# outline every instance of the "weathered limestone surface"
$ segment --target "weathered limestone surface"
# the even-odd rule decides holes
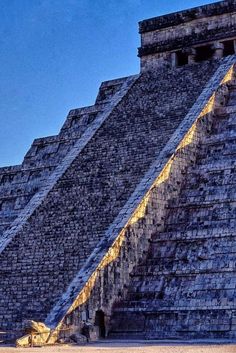
[[[185,179],[186,169],[193,164],[200,148],[210,130],[214,111],[219,111],[221,106],[227,104],[228,86],[222,83],[230,82],[233,76],[232,64],[236,58],[228,58],[211,79],[189,112],[175,132],[161,153],[156,159],[116,219],[107,231],[102,242],[95,248],[92,255],[87,261],[60,300],[53,309],[46,320],[47,325],[53,327],[66,314],[64,321],[69,327],[73,324],[80,328],[83,320],[88,320],[97,326],[97,316],[102,310],[105,315],[104,319],[107,333],[114,335],[113,321],[110,317],[116,304],[126,298],[127,293],[135,266],[142,260],[146,258],[150,240],[153,234],[157,234],[164,231],[164,222],[168,208],[168,202],[178,197],[180,188]],[[137,337],[146,333],[145,326],[137,332],[128,330],[126,337],[133,335]],[[119,320],[118,315],[118,333],[114,337],[120,337],[120,331],[126,330],[126,323]],[[156,337],[153,331],[148,338]]]
[[[199,50],[201,47],[208,46],[208,49],[204,48],[205,56],[208,50],[214,52],[218,44],[222,45],[222,55],[229,55],[234,54],[236,46],[236,0],[228,0],[226,1],[220,1],[215,3],[170,14],[145,20],[139,23],[139,28],[141,36],[141,46],[139,49],[139,55],[141,59],[141,70],[144,71],[152,69],[159,66],[170,66],[176,65],[176,54],[185,54],[192,48],[196,49],[196,59],[199,60]],[[229,45],[229,41],[233,42]]]
[[[236,339],[235,264],[235,201],[236,101],[235,66],[236,58],[236,0],[229,0],[140,22],[141,46],[138,53],[141,58],[141,74],[102,83],[94,106],[71,110],[58,135],[36,139],[20,165],[0,169],[0,331],[19,330],[8,335],[19,336],[26,320],[31,320],[34,326],[46,328],[46,335],[39,338],[41,343],[54,343],[62,326],[66,326],[68,335],[79,335],[84,320],[95,336],[130,337],[151,339],[220,338]],[[29,344],[30,335],[22,337],[18,344]]]
[[[199,95],[207,82],[219,66],[221,61],[210,61],[197,65],[146,73],[140,76],[132,85],[128,92],[96,131],[89,141],[57,180],[46,196],[8,243],[0,256],[0,273],[1,277],[0,300],[0,327],[9,329],[21,327],[23,319],[32,319],[36,321],[44,321],[47,315],[73,279],[100,240],[154,160],[164,147]],[[113,94],[114,88],[104,86],[104,91],[100,91],[98,102]],[[70,116],[61,132],[69,135],[67,126],[73,120]],[[49,143],[47,151],[53,150],[54,143]],[[28,157],[34,164],[34,158],[29,153]],[[115,83],[119,86],[121,82],[119,80]]]
[[[55,136],[51,136],[34,140],[32,145],[25,157],[22,164],[17,166],[0,168],[0,238],[3,233],[12,223],[32,198],[47,182],[49,177],[78,140],[95,119],[101,115],[106,108],[113,105],[113,95],[122,89],[122,85],[126,82],[126,78],[113,80],[102,83],[96,102],[94,106],[71,110],[59,134]]]
[[[236,88],[235,83],[229,86],[230,91],[229,98],[226,108],[216,110],[212,120],[212,125],[196,153],[196,161],[194,165],[187,168],[179,195],[168,202],[167,214],[163,222],[163,231],[153,233],[146,259],[133,270],[131,282],[127,290],[124,300],[116,303],[110,324],[110,335],[114,337],[139,337],[150,339],[226,338],[231,339],[236,337],[236,303],[235,290],[236,282],[235,259],[235,230],[236,198],[235,189],[236,171],[235,166],[236,108]]]

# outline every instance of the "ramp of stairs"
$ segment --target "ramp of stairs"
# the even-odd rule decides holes
[[[131,85],[125,94],[118,102],[84,146],[65,167],[54,183],[34,209],[30,211],[19,230],[14,224],[10,230],[14,232],[14,237],[10,238],[0,256],[0,276],[1,280],[0,295],[0,327],[4,329],[21,328],[24,319],[33,319],[37,321],[44,321],[47,315],[66,289],[104,234],[152,163],[183,119],[212,75],[220,65],[219,60],[175,69],[167,69],[144,73]],[[102,91],[98,99],[104,98]],[[30,208],[30,201],[26,207]]]
[[[212,128],[199,150],[196,163],[193,167],[188,168],[185,180],[178,198],[170,200],[163,232],[154,234],[151,241],[147,259],[135,268],[126,298],[114,307],[111,323],[110,337],[117,338],[176,339],[235,339],[236,331],[236,298],[235,294],[236,280],[235,258],[236,254],[236,165],[235,161],[236,151],[235,147],[236,135],[236,85],[231,85],[228,105],[220,114],[215,116]]]

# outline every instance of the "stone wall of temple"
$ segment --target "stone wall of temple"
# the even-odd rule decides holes
[[[139,55],[141,59],[141,70],[143,71],[152,69],[158,66],[175,66],[182,65],[184,59],[189,63],[203,60],[202,55],[202,50],[205,50],[205,54],[208,54],[208,59],[211,57],[218,58],[235,53],[236,45],[236,1],[222,1],[217,3],[204,6],[172,14],[141,21],[139,25],[141,36],[141,46],[139,49]]]

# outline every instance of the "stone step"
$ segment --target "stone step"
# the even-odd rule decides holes
[[[207,137],[203,143],[201,144],[201,148],[202,152],[206,152],[211,149],[219,147],[224,144],[224,145],[233,146],[235,145],[236,127],[236,113],[234,118],[228,118],[228,120],[222,123],[217,121],[214,122],[210,132],[208,133]]]
[[[233,148],[230,146],[223,146],[223,144],[220,150],[218,146],[216,149],[209,150],[205,155],[205,152],[202,156],[200,155],[198,156],[197,161],[197,165],[200,164],[213,164],[221,159],[222,159],[230,165],[236,158],[236,146],[233,147]]]
[[[202,149],[208,148],[210,146],[216,146],[223,143],[229,143],[227,144],[234,143],[236,136],[236,113],[233,118],[229,118],[223,122],[219,121],[215,121],[212,128],[210,133],[209,133],[207,138],[201,146]]]
[[[155,299],[151,300],[140,300],[142,299],[134,300],[125,300],[120,303],[117,303],[113,310],[116,315],[119,314],[123,315],[126,313],[131,315],[134,314],[146,316],[148,314],[157,314],[169,312],[169,313],[174,312],[187,311],[193,313],[200,310],[219,311],[231,310],[231,311],[236,309],[236,304],[234,299],[228,304],[222,304],[218,299],[218,304],[216,299],[213,298],[211,303],[209,294],[209,299],[204,302],[203,294],[199,295],[200,299],[195,301],[191,298],[187,298],[185,303],[174,302],[174,299],[170,300],[161,300]],[[233,289],[231,292],[231,298],[233,293]],[[226,303],[226,299],[224,302]]]
[[[195,208],[197,209],[201,208],[204,209],[217,207],[218,204],[220,207],[224,207],[228,205],[235,207],[236,197],[235,184],[231,184],[233,185],[228,185],[216,186],[216,191],[214,195],[214,187],[205,187],[207,188],[202,187],[201,192],[200,190],[198,194],[195,189],[191,190],[190,188],[184,190],[183,194],[180,199],[175,199],[168,203],[167,209],[171,212],[180,210],[184,208],[186,209],[191,208],[191,209]]]
[[[217,147],[222,145],[235,146],[236,134],[236,130],[234,131],[233,132],[230,128],[230,134],[229,131],[222,131],[222,128],[220,131],[215,134],[211,133],[208,136],[205,142],[201,144],[201,150],[206,153],[211,148],[217,148]],[[236,121],[235,123],[235,130],[236,128]],[[231,124],[230,127],[231,129]]]
[[[233,160],[230,164],[226,163],[222,158],[221,160],[217,161],[216,160],[214,164],[209,163],[205,164],[198,164],[196,163],[193,167],[189,168],[187,172],[186,173],[186,178],[187,182],[192,176],[206,177],[210,178],[212,174],[213,175],[220,175],[220,171],[223,175],[223,173],[229,174],[227,173],[232,173],[232,174],[236,172],[236,164]]]
[[[225,298],[229,305],[221,305],[219,298],[222,293],[218,293],[211,298],[212,293],[210,291],[208,298],[204,300],[203,297],[206,293],[202,292],[198,294],[200,299],[186,298],[185,302],[178,299],[180,298],[171,300],[165,299],[167,300],[159,299],[161,300],[153,299],[147,300],[140,298],[136,301],[132,300],[125,302],[124,300],[122,307],[114,309],[114,312],[119,313],[123,315],[124,312],[131,313],[138,313],[140,312],[145,315],[148,313],[177,312],[183,310],[187,311],[192,312],[199,310],[236,310],[236,304],[233,300],[233,298],[231,302],[228,298]],[[218,301],[218,304],[215,303]]]
[[[164,240],[156,242],[152,241],[149,253],[151,257],[156,259],[165,257],[166,258],[176,256],[178,257],[178,254],[186,252],[190,249],[193,248],[198,251],[198,256],[205,257],[203,258],[210,256],[223,253],[225,254],[236,253],[236,236],[232,236],[230,237],[221,237],[214,239],[210,238],[206,239],[194,239],[194,238],[186,240],[186,239],[182,240],[180,239],[174,242],[172,241]]]
[[[47,167],[39,166],[41,167],[22,167],[19,171],[15,172],[8,173],[8,172],[4,173],[4,171],[0,176],[0,189],[5,188],[14,184],[17,188],[18,183],[20,185],[26,183],[28,184],[31,181],[38,178],[40,179],[43,177],[48,177],[55,168],[56,166],[54,163],[54,165]]]
[[[192,223],[198,223],[200,227],[205,221],[218,221],[228,219],[232,219],[236,217],[236,199],[230,201],[213,203],[201,204],[197,206],[186,203],[186,205],[182,207],[181,206],[177,207],[169,208],[169,214],[168,219],[165,223],[166,227],[171,224],[185,223],[186,225]]]
[[[236,235],[236,230],[232,226],[231,230],[228,226],[224,228],[223,227],[219,229],[217,226],[216,228],[204,229],[200,228],[193,231],[189,230],[176,231],[168,232],[162,232],[154,234],[153,235],[152,239],[150,240],[150,244],[155,243],[169,241],[187,241],[202,239],[211,239],[213,240],[219,238],[234,238]]]
[[[103,113],[106,107],[106,104],[97,104],[91,106],[74,109],[71,110],[68,115],[60,131],[59,135],[60,137],[69,138],[73,137],[75,133],[77,135],[75,137],[82,134],[85,130],[94,120],[98,115]]]
[[[227,303],[227,307],[232,307],[230,308],[236,307],[236,302],[234,297],[235,289],[235,285],[229,289],[219,288],[211,288],[205,289],[204,285],[198,289],[190,286],[192,282],[184,281],[182,279],[179,281],[174,281],[172,286],[167,284],[165,288],[155,290],[151,290],[151,288],[147,288],[138,287],[138,291],[129,292],[126,299],[122,304],[122,307],[138,309],[144,310],[152,308],[156,311],[168,308],[176,310],[179,308],[185,308],[191,303],[191,309],[201,308],[201,306],[207,306],[213,309],[226,307],[220,300],[219,298],[226,298],[225,303]],[[151,287],[155,281],[148,278]],[[191,288],[188,291],[187,288]],[[138,306],[140,301],[140,307]]]
[[[204,190],[211,189],[215,186],[218,190],[221,187],[228,189],[232,187],[236,184],[236,170],[233,168],[229,168],[221,171],[215,171],[207,173],[189,173],[184,183],[183,184],[183,189],[181,192],[180,199],[192,191],[198,190],[201,192]]]
[[[172,223],[166,224],[165,228],[165,232],[180,231],[195,231],[200,228],[203,230],[209,230],[209,233],[210,232],[212,228],[217,228],[219,229],[224,228],[228,228],[230,232],[235,226],[236,228],[236,219],[234,218],[227,217],[227,218],[219,220],[205,220],[200,223],[196,221],[197,222],[190,222],[190,223],[182,221],[182,222],[178,221],[178,223]]]
[[[139,265],[135,270],[132,275],[132,281],[129,287],[128,292],[129,299],[133,294],[137,296],[141,293],[145,292],[162,293],[162,297],[163,299],[166,287],[167,289],[171,286],[175,286],[176,290],[172,292],[174,293],[178,290],[177,283],[179,287],[192,288],[195,290],[226,289],[235,290],[236,280],[233,275],[236,270],[221,269],[216,277],[214,271],[208,272],[196,273],[192,273],[174,274],[176,273],[163,274],[158,277],[150,271],[143,265]],[[160,296],[156,297],[156,298],[160,299]]]
[[[132,274],[132,281],[127,293],[133,293],[137,294],[150,291],[152,292],[165,293],[165,288],[169,289],[167,288],[172,284],[174,287],[177,283],[181,287],[183,283],[187,283],[192,284],[192,288],[198,290],[206,288],[215,289],[235,289],[235,279],[231,277],[235,275],[235,269],[222,268],[217,272],[219,277],[214,276],[216,274],[215,270],[202,271],[198,271],[194,270],[191,272],[179,272],[175,274],[173,271],[160,273],[158,277],[156,277],[157,271],[153,273],[151,271],[151,266],[139,265]],[[185,288],[190,288],[187,284]],[[177,286],[176,289],[174,292],[177,291]]]
[[[235,252],[231,252],[230,254],[224,253],[222,250],[222,253],[208,255],[205,249],[197,251],[196,247],[183,252],[179,251],[178,254],[165,258],[151,258],[147,259],[145,264],[137,266],[133,276],[139,275],[144,276],[142,275],[150,273],[155,276],[168,275],[182,276],[187,275],[194,275],[208,273],[212,273],[231,272],[231,273],[235,272],[235,267],[234,263],[235,259]]]
[[[201,309],[189,310],[164,310],[159,312],[151,311],[143,313],[138,311],[129,311],[115,312],[112,319],[110,332],[117,332],[120,328],[125,327],[127,331],[127,338],[129,335],[129,327],[140,332],[141,328],[145,328],[145,339],[185,339],[224,338],[224,339],[234,337],[234,331],[235,319],[230,309],[217,309],[213,310],[200,308]]]
[[[232,185],[223,185],[222,188],[226,190],[226,194],[220,191],[220,186],[216,188],[218,188],[218,193],[214,195],[210,189],[202,189],[198,196],[194,190],[186,189],[181,199],[174,199],[171,205],[170,201],[166,207],[169,211],[177,210],[183,208],[200,208],[205,209],[211,207],[217,207],[217,203],[221,207],[227,206],[229,203],[233,208],[236,198],[235,188],[234,190]],[[232,190],[232,193],[229,192]]]
[[[225,227],[228,225],[229,229],[233,229],[231,228],[234,227],[236,222],[236,217],[232,218],[229,216],[220,216],[218,213],[215,217],[210,215],[208,219],[208,214],[205,215],[205,217],[200,215],[201,214],[197,214],[198,218],[199,219],[192,220],[192,218],[186,221],[184,218],[180,220],[180,219],[173,218],[172,220],[169,220],[165,222],[165,232],[180,231],[193,231],[200,228],[205,229],[218,228]]]
[[[222,107],[218,107],[216,108],[214,113],[219,117],[223,116],[224,117],[230,114],[235,114],[236,112],[236,104],[231,104],[233,105],[229,105]]]
[[[169,205],[165,208],[171,212],[176,211],[180,211],[183,209],[204,209],[217,207],[218,204],[221,207],[228,206],[226,205],[230,205],[233,207],[236,200],[235,193],[233,194],[229,197],[226,195],[219,194],[213,195],[209,192],[206,190],[207,191],[202,191],[201,195],[197,196],[195,194],[189,193],[191,195],[187,196],[183,196],[180,200],[174,199],[172,205],[170,202]],[[189,200],[188,202],[188,198],[189,196]]]
[[[214,165],[218,166],[219,163],[224,163],[225,167],[235,165],[236,160],[234,152],[230,153],[222,154],[221,153],[214,155],[214,153],[209,153],[207,152],[205,156],[201,158],[197,158],[196,165],[196,167],[200,169],[200,170],[206,166],[211,165],[211,168],[215,169]]]
[[[187,258],[184,260],[178,260],[170,259],[166,260],[166,264],[164,261],[152,260],[149,261],[149,264],[145,265],[139,265],[131,276],[133,280],[136,284],[136,288],[139,288],[145,280],[144,276],[146,275],[148,283],[154,282],[157,275],[159,279],[169,278],[169,280],[173,276],[176,280],[179,276],[181,278],[185,277],[202,276],[210,275],[214,276],[217,274],[220,276],[224,276],[228,274],[232,276],[235,275],[235,271],[233,267],[233,261],[229,261],[226,265],[231,267],[224,268],[222,266],[218,269],[217,267],[219,262],[220,256],[213,264],[213,260],[204,260],[200,259],[191,264]],[[137,281],[139,282],[139,286],[137,285]],[[197,269],[196,266],[200,266]]]
[[[10,210],[10,211],[4,213],[0,215],[0,222],[1,226],[2,224],[6,224],[10,223],[18,216],[19,212],[14,210]]]
[[[200,163],[196,165],[195,173],[201,174],[204,173],[213,173],[219,171],[221,171],[232,168],[235,169],[236,167],[236,160],[232,158],[230,159],[231,158],[226,159],[226,160],[222,158],[221,160],[217,160],[211,163],[201,164]],[[191,168],[189,172],[190,174],[192,173],[192,169]]]
[[[136,340],[145,340],[146,338],[144,329],[142,330],[136,330],[132,331],[131,327],[127,329],[123,324],[122,328],[119,330],[112,331],[112,330],[109,331],[108,336],[109,339],[120,340],[126,339],[138,341]]]
[[[236,91],[236,80],[234,78],[229,82],[228,81],[227,86],[230,92],[232,92]]]
[[[197,172],[197,168],[195,171],[191,169],[186,175],[185,183],[184,181],[179,199],[185,198],[191,195],[198,196],[196,192],[198,189],[200,194],[204,191],[210,190],[215,186],[220,194],[220,187],[224,188],[229,189],[236,183],[236,171],[235,167],[230,167],[220,170],[212,170]],[[221,195],[222,197],[225,195]]]
[[[232,137],[234,138],[229,138],[222,140],[218,140],[214,142],[207,144],[209,145],[202,146],[201,151],[198,155],[198,162],[199,160],[201,161],[207,158],[212,158],[215,156],[219,157],[217,158],[222,158],[222,156],[234,155],[235,154],[236,144],[236,138]]]

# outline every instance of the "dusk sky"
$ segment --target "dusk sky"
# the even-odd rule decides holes
[[[204,0],[101,0],[0,0],[0,140],[0,166],[20,164],[34,138],[57,134],[65,119],[67,114],[70,109],[93,104],[100,84],[102,81],[139,73],[139,60],[137,56],[137,48],[140,43],[138,31],[138,21],[187,8],[215,2]]]

